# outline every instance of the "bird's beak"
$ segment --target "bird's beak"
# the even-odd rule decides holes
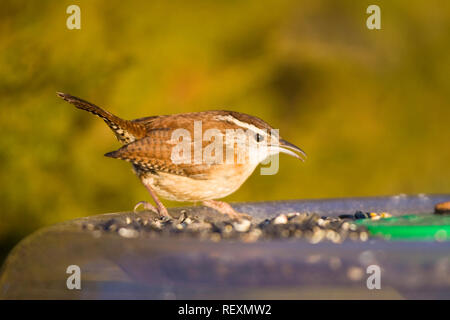
[[[303,161],[305,161],[307,157],[306,153],[301,149],[293,144],[285,140],[281,139],[279,139],[278,150],[279,152],[287,154],[297,158]]]

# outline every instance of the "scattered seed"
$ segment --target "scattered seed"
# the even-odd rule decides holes
[[[366,228],[353,223],[347,218],[319,216],[313,213],[301,213],[297,212],[285,214],[280,214],[271,219],[266,219],[258,224],[246,219],[237,222],[227,221],[218,221],[208,217],[202,217],[194,215],[188,217],[186,211],[182,211],[179,218],[173,219],[165,217],[143,218],[126,217],[122,219],[111,219],[98,223],[83,224],[82,229],[95,232],[97,237],[104,233],[116,233],[125,238],[133,238],[141,236],[155,237],[159,235],[186,236],[212,241],[233,240],[240,240],[246,242],[252,242],[260,240],[287,238],[305,239],[311,243],[318,243],[324,241],[329,241],[335,243],[340,243],[346,239],[357,241],[367,241],[369,237]],[[437,238],[442,238],[440,233]],[[356,218],[352,216],[351,221]]]
[[[393,216],[389,213],[387,212],[383,212],[379,214],[381,215],[380,216],[383,218],[389,218]]]
[[[364,242],[368,240],[368,233],[366,232],[361,232],[360,235],[360,240]]]
[[[294,213],[289,213],[286,215],[288,219],[291,219],[295,217],[300,215],[300,213],[296,212],[292,212]]]
[[[345,215],[340,215],[339,218],[342,219],[354,219],[354,215],[344,214]]]
[[[288,221],[287,216],[283,214],[282,214],[278,216],[274,219],[273,224],[286,224]]]
[[[355,219],[364,219],[368,218],[368,215],[365,213],[361,211],[357,211],[354,216]]]
[[[244,232],[248,231],[251,225],[251,222],[249,220],[245,219],[242,220],[238,222],[233,224],[234,229],[239,232]]]
[[[445,202],[437,204],[436,203],[435,210],[435,214],[450,214],[450,200],[449,202]]]

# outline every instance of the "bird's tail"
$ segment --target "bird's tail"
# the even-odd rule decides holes
[[[66,101],[74,105],[76,108],[87,111],[103,119],[108,126],[113,130],[119,141],[125,144],[132,142],[144,136],[145,128],[141,124],[131,121],[120,118],[101,108],[93,104],[71,95],[59,92],[57,92],[57,95]]]

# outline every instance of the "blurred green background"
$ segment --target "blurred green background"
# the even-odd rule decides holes
[[[264,119],[279,130],[284,138],[302,147],[310,156],[305,164],[283,154],[280,158],[280,172],[273,176],[261,176],[256,172],[228,201],[242,201],[379,195],[403,193],[450,193],[450,76],[450,1],[289,1],[250,0],[246,1],[58,1],[2,0],[0,6],[0,213],[0,260],[18,240],[40,227],[73,218],[103,213],[130,210],[137,201],[150,199],[128,163],[103,157],[104,153],[118,148],[119,144],[103,121],[64,102],[55,95],[56,90],[69,93],[104,107],[117,115],[130,119],[146,116],[224,108],[253,114]],[[382,31],[371,31],[366,28],[366,9],[371,3],[381,6]],[[67,30],[66,7],[75,3],[81,7],[81,30]]]

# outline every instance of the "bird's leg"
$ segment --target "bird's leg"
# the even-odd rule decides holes
[[[159,216],[172,218],[165,207],[159,199],[154,191],[148,184],[144,184],[153,199],[157,206],[158,207],[155,207],[149,203],[145,201],[142,201],[137,204],[134,209],[136,213],[136,209],[141,205],[143,205],[144,209],[147,209],[155,212],[161,215]]]
[[[201,202],[203,205],[211,208],[214,209],[219,212],[228,216],[232,219],[240,220],[244,219],[251,220],[252,218],[251,216],[244,213],[240,213],[234,210],[228,203],[220,201],[212,200],[206,200]]]

